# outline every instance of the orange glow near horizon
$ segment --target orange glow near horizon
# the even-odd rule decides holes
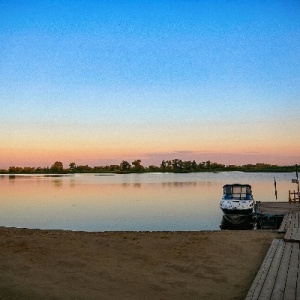
[[[222,147],[211,147],[211,149],[188,148],[188,147],[174,149],[161,148],[157,147],[148,151],[142,147],[130,147],[117,149],[108,147],[95,149],[81,148],[80,147],[71,149],[66,148],[54,149],[32,149],[28,148],[10,149],[0,149],[1,164],[0,168],[7,168],[10,166],[38,166],[43,167],[50,166],[56,161],[62,161],[66,167],[70,162],[74,162],[78,164],[86,164],[91,166],[100,165],[111,164],[118,164],[123,160],[133,161],[135,159],[141,159],[145,165],[150,164],[159,165],[162,159],[172,159],[177,158],[185,160],[191,160],[195,159],[198,162],[209,160],[216,162],[227,164],[243,164],[261,162],[283,165],[291,165],[299,162],[299,155],[296,148],[292,149],[283,145],[275,149],[272,147],[259,145],[261,147],[251,147],[251,149],[244,149],[236,147],[226,147],[224,151]],[[148,159],[152,160],[147,163]]]
[[[265,125],[261,130],[262,124],[222,124],[178,124],[174,125],[168,124],[143,124],[139,126],[132,124],[125,126],[118,125],[102,127],[98,124],[95,128],[88,126],[76,127],[72,129],[65,125],[57,125],[49,129],[45,127],[15,130],[13,135],[6,131],[0,147],[0,168],[7,168],[11,166],[50,166],[57,160],[62,161],[66,167],[71,161],[80,164],[97,165],[118,164],[123,160],[141,159],[144,165],[154,164],[159,165],[162,159],[170,159],[179,158],[185,160],[194,160],[198,162],[209,160],[225,164],[243,164],[259,162],[263,162],[281,165],[290,165],[299,162],[300,156],[300,141],[295,139],[295,129],[291,128],[291,134],[287,135],[280,131],[271,131],[271,125]]]

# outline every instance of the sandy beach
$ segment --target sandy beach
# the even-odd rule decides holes
[[[274,231],[210,231],[188,232],[107,232],[97,233],[45,230],[32,230],[1,227],[0,232],[0,299],[244,299],[271,243],[272,239],[282,237]]]

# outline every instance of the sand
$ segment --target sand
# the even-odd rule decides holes
[[[110,232],[96,233],[6,228],[1,227],[0,232],[0,299],[244,299],[273,239],[283,237],[274,231],[210,231],[188,232]]]

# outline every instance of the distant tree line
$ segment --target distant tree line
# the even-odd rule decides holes
[[[262,163],[242,165],[226,165],[208,161],[197,163],[195,160],[191,161],[184,161],[180,159],[167,160],[163,160],[159,166],[152,165],[145,167],[141,164],[141,160],[137,159],[130,163],[124,159],[121,163],[117,165],[97,166],[91,167],[87,165],[77,165],[74,161],[69,164],[68,168],[64,168],[63,163],[57,160],[51,167],[20,167],[10,166],[7,171],[4,169],[0,170],[0,174],[51,174],[80,173],[133,173],[156,172],[169,172],[178,173],[201,172],[211,172],[232,171],[255,172],[292,172],[295,170],[295,166],[280,166]]]

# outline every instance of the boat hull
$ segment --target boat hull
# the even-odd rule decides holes
[[[253,214],[253,210],[252,208],[240,210],[238,209],[226,209],[222,208],[223,214],[226,215],[239,215],[248,216]]]
[[[254,214],[250,215],[223,215],[222,220],[220,226],[221,229],[244,230],[242,229],[253,229],[254,227],[255,222],[255,218]]]

